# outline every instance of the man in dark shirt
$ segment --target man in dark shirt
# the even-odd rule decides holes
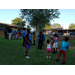
[[[38,34],[39,39],[38,44],[38,50],[39,48],[42,49],[43,43],[43,38],[44,36],[41,31],[39,36]]]
[[[7,28],[5,28],[4,31],[5,39],[8,39]]]

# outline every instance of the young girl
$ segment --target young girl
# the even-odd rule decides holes
[[[47,43],[45,49],[47,49],[47,54],[46,58],[48,58],[48,54],[50,59],[51,57],[51,50],[52,44],[51,46],[50,42],[48,38]]]

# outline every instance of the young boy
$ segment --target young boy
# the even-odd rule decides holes
[[[26,58],[31,58],[28,56],[28,52],[30,47],[30,38],[29,37],[30,29],[28,29],[27,32],[25,40],[26,40],[26,45],[25,46],[27,50],[26,49],[25,55],[26,53]]]
[[[52,53],[57,53],[57,49],[58,43],[58,35],[56,34],[55,33],[53,39],[54,43],[53,45],[54,49],[54,52]]]
[[[66,56],[66,50],[68,49],[69,45],[69,43],[67,42],[69,39],[69,37],[65,37],[65,41],[62,41],[61,45],[62,43],[60,50],[60,51],[56,60],[56,62],[59,61],[59,58],[62,53],[63,53],[63,59],[62,64],[63,64],[67,63],[65,62]]]

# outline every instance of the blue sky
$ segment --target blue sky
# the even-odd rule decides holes
[[[59,9],[60,14],[61,13],[58,19],[53,19],[55,20],[51,22],[51,24],[56,23],[62,24],[60,25],[63,26],[64,29],[67,29],[68,28],[70,23],[75,23],[75,9]],[[20,14],[20,9],[0,9],[0,22],[11,24],[11,20],[15,19],[16,17],[20,17],[19,12]]]

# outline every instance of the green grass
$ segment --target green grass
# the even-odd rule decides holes
[[[37,47],[33,47],[33,46],[32,44],[30,50],[29,48],[29,53],[30,59],[26,59],[24,55],[25,49],[26,51],[25,47],[22,46],[22,39],[20,40],[16,40],[12,39],[14,40],[8,40],[3,38],[5,37],[1,36],[0,37],[0,65],[62,65],[61,62],[62,62],[62,58],[63,58],[61,54],[60,61],[58,62],[55,61],[59,52],[59,51],[55,54],[51,53],[52,57],[51,59],[48,58],[47,60],[46,55],[46,51],[44,51],[44,47],[45,49],[44,45],[42,50],[37,49]],[[67,61],[66,65],[75,65],[75,50],[69,49],[67,50],[66,59],[66,63]],[[47,36],[46,39],[48,38]]]
[[[75,40],[72,40],[72,39],[68,41],[70,43],[70,47],[71,46],[75,47]]]

